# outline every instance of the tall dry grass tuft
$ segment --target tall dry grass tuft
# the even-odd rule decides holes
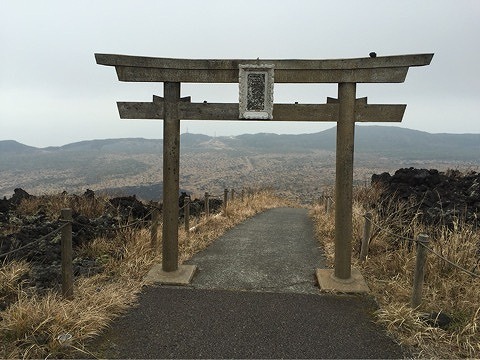
[[[144,283],[144,277],[153,264],[161,259],[161,229],[159,229],[158,249],[152,251],[151,246],[150,231],[146,229],[125,228],[119,231],[115,239],[98,238],[78,249],[79,254],[96,259],[104,265],[104,271],[100,274],[89,277],[80,277],[75,279],[73,300],[66,300],[54,291],[41,295],[30,295],[20,287],[22,275],[28,270],[27,264],[22,263],[9,267],[3,266],[0,271],[1,294],[8,294],[15,297],[15,301],[0,313],[0,358],[40,358],[91,357],[95,354],[88,354],[84,344],[91,338],[98,335],[116,317],[133,304]],[[243,202],[238,198],[229,204],[227,216],[216,214],[207,219],[203,218],[197,223],[194,230],[187,235],[183,229],[179,231],[179,249],[181,262],[189,258],[195,253],[205,248],[228,229],[250,217],[266,209],[283,206],[293,206],[291,202],[275,197],[273,191],[261,190],[246,195]],[[63,202],[56,205],[59,209],[64,206]]]
[[[41,211],[45,213],[50,220],[57,219],[60,213],[62,208],[72,208],[73,211],[90,218],[96,218],[104,214],[107,208],[111,206],[106,197],[100,196],[96,196],[93,198],[82,196],[63,194],[58,194],[54,195],[47,195],[23,199],[17,208],[17,213],[25,216],[34,215]]]
[[[74,286],[74,300],[64,300],[56,291],[51,291],[44,295],[30,295],[17,288],[18,301],[9,306],[6,310],[0,313],[0,336],[7,340],[1,349],[0,358],[17,358],[64,357],[74,355],[79,356],[86,355],[84,348],[85,341],[100,333],[116,316],[133,303],[143,284],[143,277],[153,263],[155,257],[150,248],[150,239],[148,230],[125,230],[117,236],[117,241],[100,238],[80,250],[103,260],[105,268],[103,273],[95,276],[76,278]]]
[[[133,300],[137,290],[135,284],[125,281],[108,282],[103,276],[96,276],[89,278],[82,278],[77,280],[75,286],[75,299],[71,301],[64,300],[60,295],[52,291],[43,296],[29,296],[24,293],[20,295],[19,301],[12,305],[5,311],[1,313],[0,332],[5,340],[2,357],[7,358],[44,358],[48,357],[61,358],[71,355],[75,351],[84,352],[83,345],[86,340],[96,335]]]
[[[314,221],[315,233],[317,238],[321,243],[324,250],[325,255],[327,262],[327,266],[333,267],[334,261],[334,248],[335,226],[335,222],[334,211],[332,208],[329,213],[326,213],[324,204],[316,203],[311,206],[310,215]]]
[[[30,268],[28,264],[24,261],[14,261],[9,263],[3,264],[0,268],[0,309],[7,306],[14,301],[18,300],[18,290],[22,285],[24,276],[27,274]]]
[[[421,233],[429,234],[430,247],[436,252],[469,271],[478,271],[480,262],[480,230],[471,224],[467,224],[458,220],[450,227],[441,225],[427,226],[419,221],[418,205],[411,202],[397,202],[392,199],[381,200],[382,189],[378,187],[356,188],[353,207],[353,266],[359,267],[380,307],[376,314],[379,321],[403,344],[413,347],[418,357],[451,358],[480,358],[480,279],[468,275],[429,252],[427,257],[425,283],[423,291],[423,301],[419,308],[413,309],[409,306],[411,298],[416,254],[415,243],[399,237],[414,239]],[[334,221],[332,216],[326,216],[322,206],[316,204],[311,212],[314,219],[318,238],[324,245],[327,256],[334,258]],[[368,259],[362,263],[358,260],[360,245],[363,233],[364,215],[366,211],[371,211],[373,216],[372,236],[370,242]],[[426,321],[426,314],[437,314],[441,312],[451,317],[451,321],[444,329],[433,325],[432,321]]]

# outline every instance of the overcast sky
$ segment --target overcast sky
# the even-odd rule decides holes
[[[358,84],[357,97],[368,96],[369,103],[408,104],[401,126],[434,133],[480,133],[480,0],[432,1],[313,1],[303,0],[241,1],[185,0],[177,1],[115,0],[49,1],[3,0],[0,15],[0,140],[12,139],[29,145],[42,147],[92,139],[127,137],[162,138],[162,122],[151,120],[120,120],[115,101],[151,101],[153,94],[163,95],[162,83],[123,83],[118,81],[113,68],[95,64],[94,53],[104,53],[181,58],[221,58],[320,59],[368,57],[369,52],[374,51],[380,56],[435,52],[431,66],[410,68],[404,84]],[[182,132],[201,133],[220,136],[262,132],[283,133],[313,133],[332,127],[335,123],[223,122],[182,121]],[[327,96],[337,97],[337,86],[330,84],[300,85],[294,84],[275,84],[274,102],[324,103]],[[182,96],[192,96],[192,102],[238,102],[238,84],[182,84]]]

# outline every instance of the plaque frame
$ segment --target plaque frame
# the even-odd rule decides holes
[[[274,64],[262,64],[258,65],[250,64],[239,64],[239,118],[242,119],[258,120],[273,119],[273,101],[274,79]],[[263,75],[264,81],[262,106],[257,108],[251,108],[251,104],[249,101],[252,95],[252,83],[249,84],[249,75]],[[259,99],[252,99],[258,102]],[[250,77],[251,80],[254,77]]]

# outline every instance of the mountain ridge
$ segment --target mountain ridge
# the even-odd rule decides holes
[[[392,126],[357,126],[355,130],[355,151],[359,153],[376,153],[389,157],[414,160],[435,159],[470,161],[477,160],[480,156],[480,134],[467,134],[433,133]],[[186,133],[181,135],[181,146],[183,150],[198,151],[231,150],[229,151],[243,150],[265,152],[300,152],[316,150],[335,151],[336,141],[336,126],[320,132],[300,134],[285,134],[263,133],[213,137],[207,135]],[[38,148],[22,144],[13,140],[6,140],[0,141],[0,151],[3,153],[19,155],[27,153],[53,153],[65,151],[75,151],[113,153],[119,152],[132,154],[151,153],[161,153],[163,149],[163,139],[127,138],[113,138],[111,139],[102,139],[86,140],[55,147]]]
[[[335,127],[317,133],[292,135],[282,135],[267,133],[214,137],[208,135],[187,133],[181,135],[180,168],[180,185],[182,189],[201,194],[207,191],[213,194],[223,194],[224,188],[269,187],[277,189],[281,194],[307,199],[321,194],[323,187],[334,183],[336,167],[335,161],[336,131]],[[15,188],[20,187],[33,194],[57,192],[83,192],[87,189],[111,191],[118,193],[134,194],[151,199],[158,199],[162,181],[163,140],[159,139],[122,138],[81,141],[57,147],[37,148],[27,146],[14,141],[0,141],[0,196],[10,196]],[[365,184],[373,174],[396,170],[403,167],[422,167],[441,170],[462,168],[469,169],[480,167],[480,134],[436,134],[395,127],[373,126],[356,126],[354,177],[355,184]]]

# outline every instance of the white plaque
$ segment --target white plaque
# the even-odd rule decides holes
[[[273,119],[273,96],[274,74],[274,65],[264,64],[259,65],[239,65],[239,119]]]

